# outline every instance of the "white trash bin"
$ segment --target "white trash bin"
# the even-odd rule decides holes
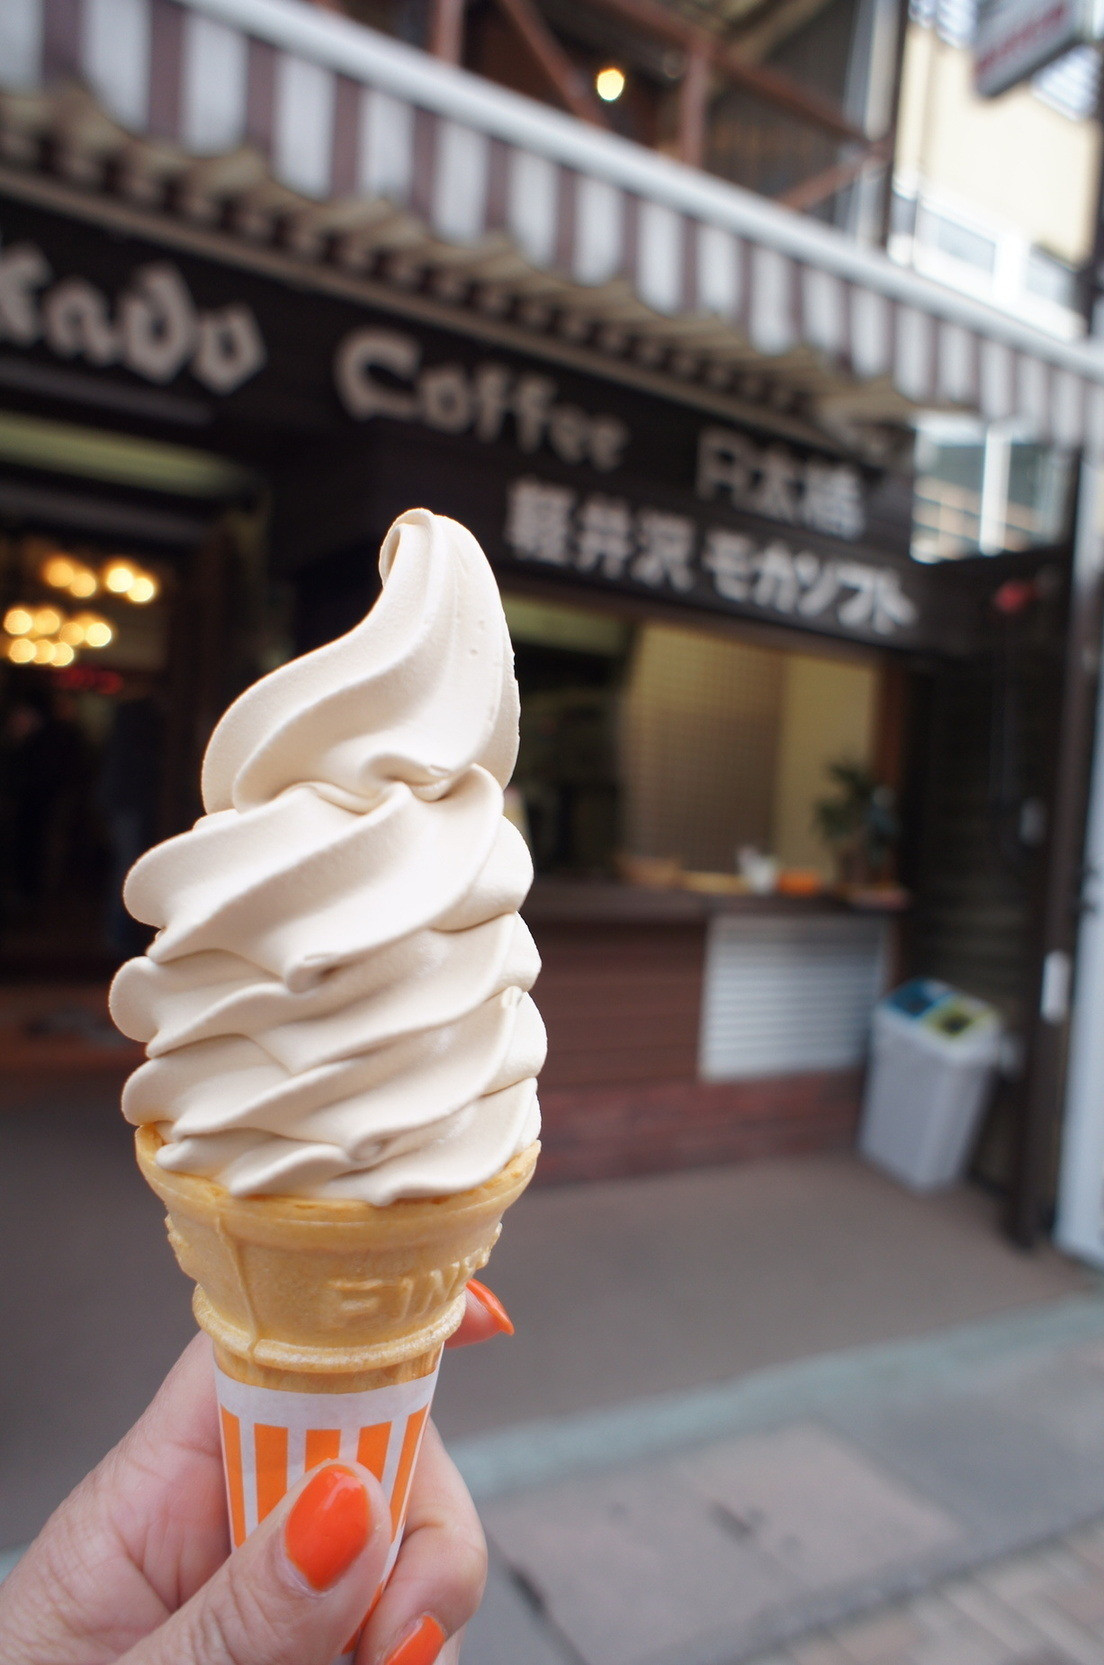
[[[874,1011],[870,1059],[859,1142],[861,1155],[917,1192],[946,1187],[962,1177],[975,1138],[998,1057],[1001,1037],[1000,1018],[992,1007],[934,979],[917,979],[902,986],[880,1002]]]

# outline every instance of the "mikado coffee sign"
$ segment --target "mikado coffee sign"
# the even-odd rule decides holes
[[[198,307],[178,266],[166,259],[142,264],[126,272],[114,293],[100,286],[78,271],[59,272],[36,243],[27,241],[0,248],[0,340],[27,348],[40,343],[55,359],[102,368],[119,365],[148,383],[165,385],[185,372],[210,393],[227,396],[256,374],[265,363],[266,352],[258,321],[249,306],[233,301],[210,310]]]
[[[560,584],[620,591],[679,606],[732,613],[887,645],[931,640],[923,575],[908,559],[908,492],[904,481],[774,433],[766,413],[761,426],[739,425],[598,373],[496,342],[473,321],[471,333],[371,306],[71,220],[0,199],[0,385],[48,394],[63,387],[86,424],[111,381],[111,408],[203,429],[202,444],[253,461],[279,452],[273,521],[277,560],[295,566],[379,535],[389,516],[418,501],[470,523],[496,564]]]
[[[865,481],[858,467],[678,412],[674,419],[692,432],[689,466],[678,483],[688,507],[681,509],[641,488],[634,460],[654,447],[655,427],[670,433],[672,414],[665,423],[645,405],[632,417],[576,402],[557,378],[541,368],[514,367],[493,355],[467,362],[437,357],[419,334],[399,328],[362,328],[342,339],[335,356],[335,382],[342,402],[353,420],[372,424],[382,420],[474,442],[518,458],[507,487],[498,540],[511,558],[537,570],[702,605],[738,608],[795,624],[885,639],[910,630],[919,616],[899,569],[865,559],[855,547],[868,531]],[[725,520],[727,510],[751,517],[746,529]],[[646,477],[666,486],[662,457]],[[775,523],[776,533],[753,528],[750,521]]]

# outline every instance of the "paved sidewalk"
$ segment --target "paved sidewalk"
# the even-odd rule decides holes
[[[1104,1517],[1104,1299],[1091,1295],[926,1338],[802,1361],[703,1390],[543,1423],[457,1444],[453,1450],[478,1498],[495,1554],[489,1602],[471,1628],[466,1665],[800,1665],[1104,1665],[1104,1528],[1073,1537],[1060,1549],[1037,1550]]]
[[[781,1650],[759,1656],[752,1665],[1100,1665],[1104,1660],[1104,1521],[1099,1521],[1027,1554],[998,1560],[969,1577],[951,1580],[918,1597],[878,1608],[854,1623],[815,1632]]]
[[[449,1355],[434,1412],[479,1498],[495,1552],[488,1598],[466,1641],[464,1665],[737,1665],[773,1657],[802,1665],[801,1638],[837,1642],[862,1615],[898,1618],[923,1591],[985,1576],[981,1570],[1104,1519],[1104,1301],[1096,1278],[1048,1249],[1025,1258],[998,1237],[992,1200],[969,1188],[938,1198],[913,1198],[843,1154],[528,1193],[511,1213],[489,1277],[518,1322],[517,1337]],[[72,1067],[99,1035],[69,1011],[34,1043],[66,1054],[56,1071],[10,1069],[0,1091],[0,1202],[11,1264],[0,1282],[0,1329],[11,1343],[0,1381],[0,1565],[134,1418],[193,1329],[188,1288],[166,1246],[160,1207],[139,1180],[117,1101],[122,1060]],[[893,1665],[1012,1665],[964,1632],[949,1653],[906,1654]],[[1016,1665],[1084,1665],[1095,1639],[1013,1659]]]

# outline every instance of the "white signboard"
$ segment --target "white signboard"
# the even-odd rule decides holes
[[[1030,77],[1060,55],[1083,42],[1099,38],[1099,0],[981,0],[974,46],[975,88],[982,97],[995,97]]]

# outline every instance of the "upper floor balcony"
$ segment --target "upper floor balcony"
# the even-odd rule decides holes
[[[337,12],[490,80],[730,182],[848,229],[869,241],[885,241],[887,168],[899,66],[900,7],[888,0],[683,0],[302,0]]]

